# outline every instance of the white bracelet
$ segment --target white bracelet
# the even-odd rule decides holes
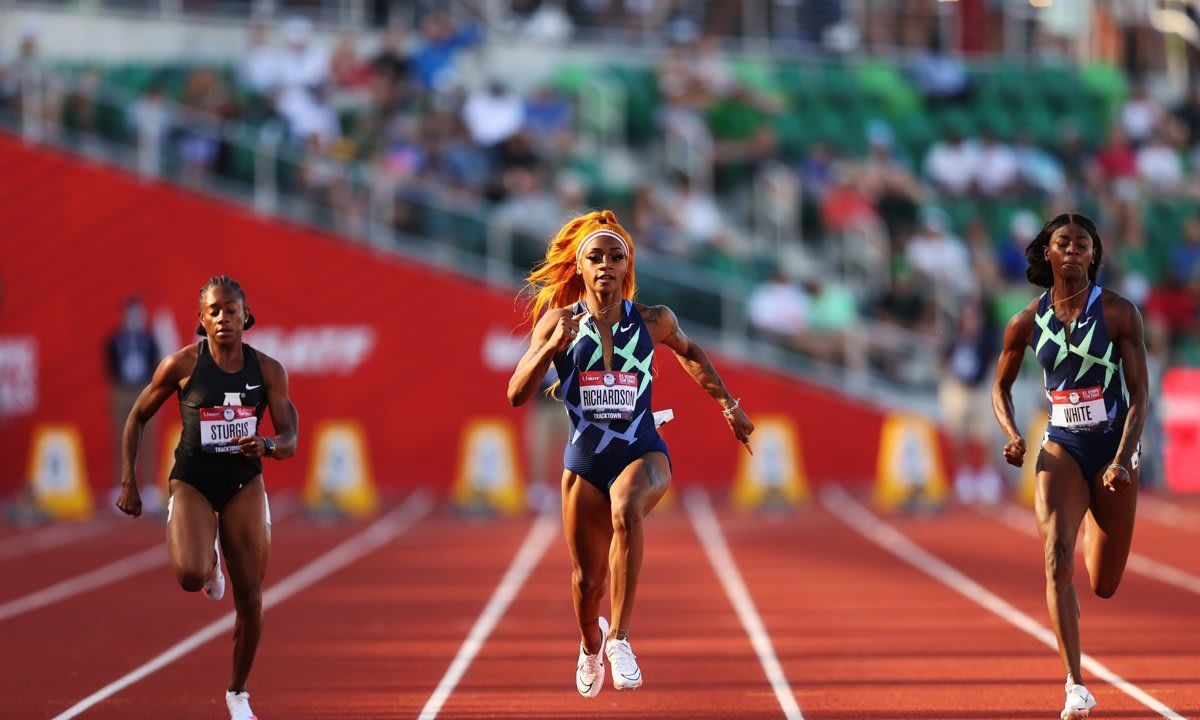
[[[1131,476],[1130,471],[1122,465],[1116,463],[1112,463],[1108,468],[1118,468],[1125,472],[1126,476]]]
[[[723,416],[730,417],[733,412],[739,408],[741,398],[737,398],[732,405],[722,410]]]

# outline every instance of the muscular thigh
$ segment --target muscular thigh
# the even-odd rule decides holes
[[[1102,555],[1114,553],[1120,557],[1122,566],[1131,544],[1136,510],[1139,473],[1137,469],[1131,470],[1131,485],[1119,492],[1114,492],[1106,488],[1102,482],[1107,465],[1091,480],[1091,501],[1087,522],[1087,542],[1090,554],[1098,552]]]
[[[669,487],[671,476],[670,464],[666,456],[660,452],[651,452],[636,460],[624,469],[611,488],[610,493],[615,498],[621,498],[633,503],[640,508],[643,515],[648,514],[659,502]]]
[[[209,501],[192,485],[177,479],[171,479],[169,485],[170,494],[167,527],[167,542],[169,557],[176,570],[206,573],[215,560],[213,545],[217,530],[217,520]]]
[[[221,543],[236,591],[239,586],[261,584],[265,576],[270,545],[270,526],[268,522],[269,515],[264,483],[261,475],[250,482],[227,503],[219,517]]]
[[[1089,506],[1091,492],[1077,463],[1063,447],[1051,441],[1045,443],[1038,456],[1036,468],[1035,509],[1041,534],[1045,541],[1053,535],[1055,539],[1066,540],[1072,548],[1079,526]]]
[[[606,571],[609,545],[613,533],[609,500],[597,488],[580,476],[568,471],[564,471],[562,486],[564,532],[573,563],[577,568]]]

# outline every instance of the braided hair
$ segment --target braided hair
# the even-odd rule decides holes
[[[247,331],[255,324],[255,317],[250,311],[246,301],[246,294],[238,282],[226,275],[212,276],[201,288],[199,294],[199,300],[202,301],[206,292],[215,287],[223,287],[237,294],[246,312],[246,320],[242,329]],[[196,328],[196,334],[203,337],[206,333],[202,324],[198,324]]]

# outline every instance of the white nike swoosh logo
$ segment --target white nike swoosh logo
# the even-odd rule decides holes
[[[621,332],[626,332],[634,327],[631,323],[630,325],[623,326],[619,327]]]
[[[1085,320],[1081,320],[1077,322],[1077,327],[1081,327],[1085,325],[1089,322],[1090,322],[1091,318],[1089,318]]]
[[[252,386],[248,384],[247,383],[246,388],[247,390],[251,390],[256,389],[263,386],[261,384]]]

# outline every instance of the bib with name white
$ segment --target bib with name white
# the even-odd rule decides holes
[[[1051,407],[1051,425],[1062,428],[1078,428],[1096,425],[1108,420],[1102,388],[1095,387],[1050,391]]]
[[[231,405],[221,407],[200,408],[200,430],[202,450],[207,453],[234,453],[240,451],[236,443],[239,438],[255,435],[257,430],[257,420],[254,407]]]
[[[585,418],[590,421],[630,420],[633,415],[638,393],[638,383],[637,374],[632,372],[600,371],[579,372],[580,407]]]

